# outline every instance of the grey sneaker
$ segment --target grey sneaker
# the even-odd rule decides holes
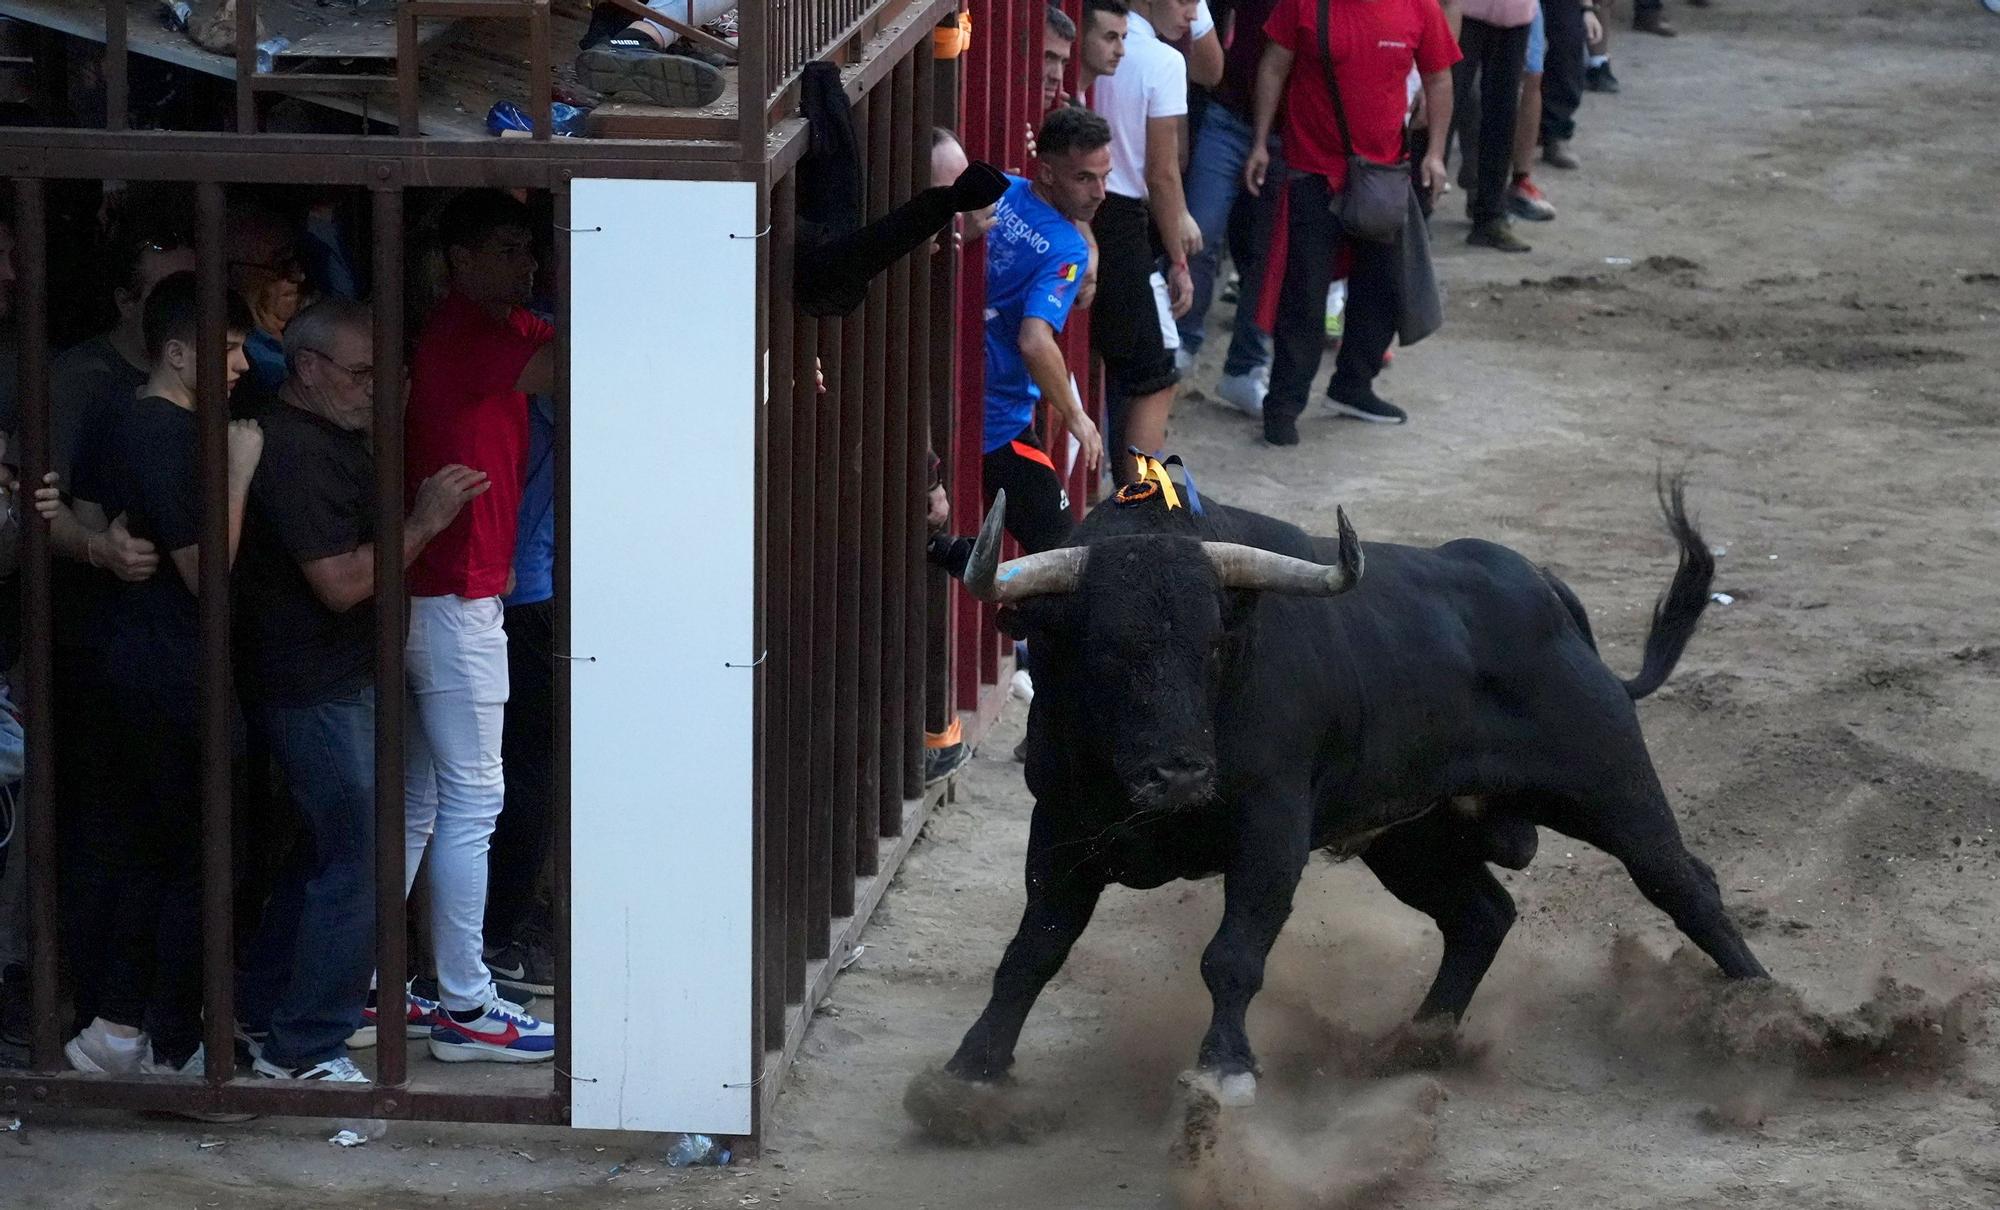
[[[701,60],[628,43],[605,43],[579,53],[575,62],[579,82],[608,98],[621,93],[641,97],[663,107],[700,108],[715,102],[724,92],[724,78],[717,68]]]

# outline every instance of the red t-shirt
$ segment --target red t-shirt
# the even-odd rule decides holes
[[[412,596],[457,595],[473,599],[502,596],[511,568],[529,439],[527,396],[513,387],[529,361],[554,335],[554,328],[524,309],[516,308],[503,322],[455,292],[446,297],[423,330],[415,350],[405,428],[406,501],[413,503],[422,480],[453,462],[487,473],[491,487],[467,505],[452,524],[424,548],[410,569],[406,584]]]
[[[1413,62],[1422,76],[1447,70],[1462,57],[1437,0],[1329,0],[1328,41],[1355,152],[1374,162],[1395,163],[1403,159],[1403,131],[1408,102],[1407,82]],[[1264,28],[1268,38],[1296,56],[1286,85],[1281,140],[1286,163],[1291,169],[1324,175],[1336,190],[1345,184],[1346,156],[1322,64],[1318,19],[1319,0],[1280,0]]]

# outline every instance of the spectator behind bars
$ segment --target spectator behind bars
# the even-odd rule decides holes
[[[197,406],[222,407],[224,400],[198,401],[197,338],[199,319],[195,274],[182,272],[160,282],[147,298],[142,326],[152,369],[138,398],[101,439],[90,444],[75,467],[74,498],[103,515],[126,517],[133,534],[169,553],[158,575],[119,586],[104,617],[101,649],[108,682],[101,727],[119,740],[102,803],[64,804],[70,831],[61,852],[68,895],[68,953],[78,984],[78,1017],[89,1022],[64,1048],[79,1071],[193,1075],[206,1068],[201,1042],[200,795],[198,594],[203,520]],[[250,480],[263,447],[255,421],[235,421],[229,427],[227,445],[227,550],[205,552],[234,562]],[[224,355],[229,386],[247,369],[242,348],[251,321],[232,296]]]
[[[250,722],[269,743],[305,828],[264,910],[238,985],[239,1019],[259,1077],[365,1083],[348,1054],[349,1040],[362,1022],[374,958],[374,755],[376,700],[373,671],[376,628],[374,467],[370,440],[375,378],[371,311],[362,304],[332,296],[301,311],[286,327],[284,351],[288,374],[263,425],[264,454],[250,491],[239,575],[239,687]],[[408,565],[486,486],[485,475],[453,464],[424,480],[403,527],[402,559]],[[399,602],[390,604],[389,625],[401,625]]]
[[[246,388],[252,397],[238,402],[238,410],[261,414],[268,409],[287,372],[283,340],[286,327],[303,304],[305,275],[299,244],[299,234],[286,218],[258,204],[232,204],[227,219],[227,249],[230,287],[246,302],[254,325],[245,349],[251,369]]]
[[[501,739],[510,681],[502,599],[509,587],[529,440],[528,394],[552,391],[554,329],[525,309],[536,274],[530,209],[505,193],[484,189],[464,192],[447,204],[437,226],[447,265],[448,291],[417,341],[406,424],[406,485],[412,502],[424,481],[447,465],[462,464],[487,474],[491,487],[420,553],[410,570],[406,677],[414,709],[406,739],[406,893],[428,848],[433,936],[442,1005],[428,1039],[432,1055],[446,1061],[546,1062],[554,1057],[554,1028],[499,995],[484,959],[483,925],[488,893],[488,849],[505,797]]]

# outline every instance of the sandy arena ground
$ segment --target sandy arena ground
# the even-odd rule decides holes
[[[1193,1174],[1172,1159],[1175,1074],[1191,1061],[1208,1009],[1195,962],[1220,909],[1219,883],[1113,893],[1027,1025],[1017,1075],[1069,1113],[1064,1128],[1036,1142],[957,1151],[920,1140],[899,1105],[910,1076],[947,1056],[983,1003],[989,975],[1017,917],[1029,802],[1009,753],[1022,725],[1016,706],[931,825],[810,1035],[764,1160],[748,1172],[672,1174],[651,1139],[409,1127],[359,1152],[335,1152],[312,1123],[192,1130],[112,1115],[39,1122],[0,1140],[0,1203],[12,1206],[580,1206],[1153,1207],[1175,1205],[1474,1207],[1989,1207],[2000,1203],[2000,1044],[1980,1033],[2000,930],[2000,650],[1991,603],[2000,572],[2000,235],[2000,22],[1971,0],[1723,0],[1706,12],[1674,6],[1684,34],[1673,42],[1617,35],[1623,97],[1589,99],[1578,144],[1585,171],[1544,175],[1561,220],[1522,229],[1537,250],[1518,258],[1464,249],[1461,197],[1446,200],[1436,238],[1451,295],[1445,332],[1399,358],[1382,389],[1414,413],[1409,428],[1379,429],[1311,414],[1297,450],[1262,448],[1251,423],[1206,399],[1225,342],[1213,340],[1178,410],[1173,439],[1208,493],[1328,531],[1338,502],[1368,538],[1430,543],[1468,534],[1501,540],[1552,566],[1582,594],[1613,668],[1633,672],[1648,610],[1673,569],[1650,499],[1654,466],[1683,467],[1733,605],[1712,608],[1677,676],[1641,715],[1679,818],[1767,966],[1820,1012],[1851,1011],[1887,973],[1940,1000],[1976,989],[1947,1029],[1972,1041],[1937,1064],[1899,1059],[1836,1073],[1728,1065],[1689,1039],[1661,962],[1678,940],[1609,859],[1548,833],[1529,872],[1505,876],[1522,916],[1465,1025],[1486,1058],[1424,1081],[1356,1075],[1349,1053],[1411,1011],[1436,961],[1436,932],[1352,864],[1311,869],[1251,1024],[1269,1069],[1259,1113]],[[1614,938],[1644,947],[1614,979]]]

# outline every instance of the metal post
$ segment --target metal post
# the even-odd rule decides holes
[[[792,620],[790,689],[792,766],[789,785],[787,855],[787,914],[785,996],[788,1003],[801,1003],[804,999],[811,923],[814,770],[816,766],[816,645],[815,606],[820,600],[816,571],[821,532],[818,524],[819,500],[818,418],[822,404],[817,394],[815,371],[820,321],[798,314],[795,320],[793,387],[791,616]]]
[[[36,1071],[55,1072],[64,1068],[58,989],[58,860],[54,811],[55,746],[63,719],[53,717],[51,550],[48,526],[32,508],[25,508],[25,585],[24,618],[27,695],[24,705],[29,720],[23,785],[28,871],[32,1009],[31,1062]],[[37,178],[14,181],[20,271],[19,352],[20,415],[23,439],[21,492],[25,497],[50,469],[50,438],[47,249],[45,182]]]
[[[419,85],[420,57],[417,19],[410,3],[398,3],[397,14],[397,46],[395,62],[397,94],[398,133],[405,138],[416,138],[420,133],[420,102]]]
[[[900,548],[903,620],[900,628],[903,678],[900,690],[893,683],[888,691],[900,702],[894,741],[901,746],[900,778],[885,788],[881,825],[884,836],[900,835],[903,829],[902,800],[920,798],[924,789],[924,742],[929,641],[927,631],[931,589],[923,547],[927,531],[927,455],[932,447],[929,428],[928,302],[932,257],[915,257],[909,265],[904,313],[896,316],[896,335],[907,342],[896,360],[907,366],[907,388],[903,395],[903,430],[906,450],[903,500],[909,511]],[[914,56],[898,66],[899,109],[908,106],[908,125],[898,142],[910,161],[900,167],[905,189],[910,195],[929,185],[928,150],[932,140],[935,60],[922,46]]]
[[[375,471],[375,602],[377,622],[375,669],[377,700],[374,763],[376,954],[379,1020],[376,1082],[394,1088],[407,1085],[407,1048],[402,1029],[404,988],[408,980],[404,786],[406,703],[404,680],[405,609],[403,547],[404,499],[404,249],[403,196],[399,182],[373,190],[373,360],[376,370],[372,435]]]
[[[230,577],[228,451],[229,402],[225,370],[226,304],[225,198],[222,184],[204,181],[197,190],[198,303],[197,380],[202,504],[198,603],[201,659],[198,681],[198,716],[202,778],[201,815],[204,1038],[208,1056],[207,1079],[212,1086],[227,1083],[234,1071],[232,787],[230,632]]]
[[[755,161],[764,159],[769,99],[775,74],[773,70],[773,23],[771,5],[767,3],[752,3],[738,7],[738,137],[740,159]]]
[[[129,123],[128,48],[128,11],[125,0],[105,0],[106,33],[103,57],[103,70],[106,86],[106,129],[116,131],[127,129]]]
[[[529,63],[533,137],[541,141],[552,137],[552,79],[550,63],[551,47],[550,14],[550,0],[532,0],[529,15]]]
[[[554,440],[554,501],[556,536],[552,581],[554,593],[552,625],[555,659],[552,680],[553,724],[551,778],[554,961],[557,995],[551,1021],[556,1031],[554,1092],[566,1121],[572,1097],[572,1030],[574,994],[571,932],[572,858],[572,661],[561,657],[572,651],[571,522],[572,461],[570,336],[572,320],[571,251],[567,233],[572,224],[570,172],[564,169],[553,189],[555,235],[550,262],[555,291]]]
[[[833,870],[838,831],[834,802],[838,777],[835,713],[838,707],[839,627],[841,464],[841,403],[844,389],[843,330],[851,320],[831,319],[818,323],[818,356],[823,366],[827,388],[814,413],[820,473],[815,512],[814,610],[811,616],[815,632],[810,677],[813,699],[812,779],[809,804],[810,848],[808,874],[807,958],[818,959],[828,957],[833,896]]]
[[[784,1042],[788,921],[798,902],[791,892],[788,859],[793,812],[793,665],[790,657],[795,626],[791,603],[791,586],[795,580],[791,492],[793,419],[797,407],[793,383],[796,328],[791,286],[796,236],[796,175],[788,174],[773,186],[770,196],[769,328],[767,393],[769,412],[765,457],[769,469],[763,506],[768,513],[765,586],[767,687],[763,757],[766,764],[763,807],[766,921],[762,954],[764,985],[762,1044],[767,1050],[780,1049]]]
[[[256,21],[256,0],[238,0],[236,10],[236,99],[237,129],[239,133],[251,134],[257,132],[257,116],[255,78],[257,74]]]

